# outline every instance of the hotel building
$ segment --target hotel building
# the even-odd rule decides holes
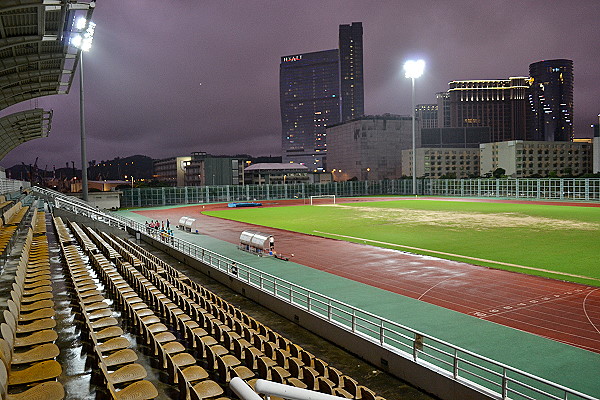
[[[362,44],[362,23],[356,21],[350,25],[339,25],[339,49],[297,54],[281,57],[280,68],[280,106],[282,126],[282,162],[304,164],[312,171],[320,171],[324,170],[327,146],[326,141],[325,127],[364,115],[363,57]]]
[[[479,80],[453,81],[449,83],[450,121],[451,127],[490,127],[492,141],[496,142],[526,138],[526,91],[528,86],[526,77],[512,77],[508,79],[494,80]]]

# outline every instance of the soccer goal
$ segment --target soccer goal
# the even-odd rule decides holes
[[[310,205],[317,205],[332,204],[336,204],[336,195],[318,195],[316,196],[310,196]]]

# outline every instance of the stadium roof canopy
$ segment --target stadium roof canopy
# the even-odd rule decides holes
[[[69,93],[81,51],[68,43],[73,27],[74,20],[80,16],[90,19],[95,6],[95,0],[0,0],[0,111],[21,102],[44,96]],[[9,132],[20,132],[23,128],[23,120],[27,121],[26,126],[46,126],[44,137],[48,134],[51,111],[43,112],[31,109],[32,113],[17,113],[4,118],[0,138],[2,145],[0,151],[0,160],[10,150],[20,143],[41,136],[24,129],[31,134],[19,136],[18,142],[14,141],[17,136],[8,138],[3,135]],[[4,124],[10,122],[18,124],[11,129]],[[38,123],[33,123],[32,118],[39,118]]]
[[[30,140],[43,137],[47,137],[50,129],[52,116],[52,111],[47,111],[37,108],[11,114],[0,119],[0,161],[6,154],[19,145]]]

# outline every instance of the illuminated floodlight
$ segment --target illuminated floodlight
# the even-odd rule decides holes
[[[70,41],[73,46],[78,48],[82,48],[81,47],[83,39],[81,35],[79,34],[74,34],[76,35],[72,36]]]
[[[72,36],[70,41],[73,46],[87,52],[91,49],[96,24],[90,20],[89,24],[85,18],[79,18],[75,23],[75,28],[81,32],[76,33]],[[87,28],[85,27],[87,22]],[[85,31],[82,30],[85,29]]]
[[[83,31],[85,29],[87,22],[86,18],[82,17],[79,17],[75,22],[75,29],[79,31]]]
[[[425,66],[425,60],[407,60],[404,65],[405,77],[414,79],[419,78],[423,74]]]

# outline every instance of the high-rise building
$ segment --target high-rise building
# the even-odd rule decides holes
[[[450,113],[450,119],[451,127],[482,127],[489,126],[491,130],[491,140],[497,142],[519,139],[523,140],[526,136],[526,99],[527,77],[512,77],[508,79],[494,80],[479,80],[453,81],[449,83]]]
[[[323,168],[323,159],[326,150],[325,137],[325,126],[340,122],[339,59],[339,50],[329,50],[281,57],[280,74],[280,104],[282,124],[282,152],[283,162],[292,162],[306,165],[311,171]]]
[[[529,68],[530,78],[530,86],[528,91],[529,103],[528,128],[529,140],[544,141],[569,141],[573,139],[573,61],[564,59],[556,59],[554,60],[545,60],[530,64]]]
[[[353,119],[364,115],[364,90],[363,67],[363,30],[361,22],[354,22],[350,25],[339,25],[339,46],[340,90],[341,94],[340,105],[340,110],[341,122]]]
[[[438,128],[438,104],[419,104],[415,106],[415,116],[419,124],[419,128],[421,129]]]
[[[437,127],[442,128],[451,127],[450,118],[450,96],[448,92],[437,92],[436,95],[438,110],[438,123]]]
[[[283,162],[304,164],[312,171],[322,170],[325,166],[326,148],[325,126],[360,117],[364,112],[363,60],[362,41],[362,23],[356,21],[350,25],[339,25],[339,49],[328,50],[281,57],[280,70],[280,103],[282,126],[282,154]]]

